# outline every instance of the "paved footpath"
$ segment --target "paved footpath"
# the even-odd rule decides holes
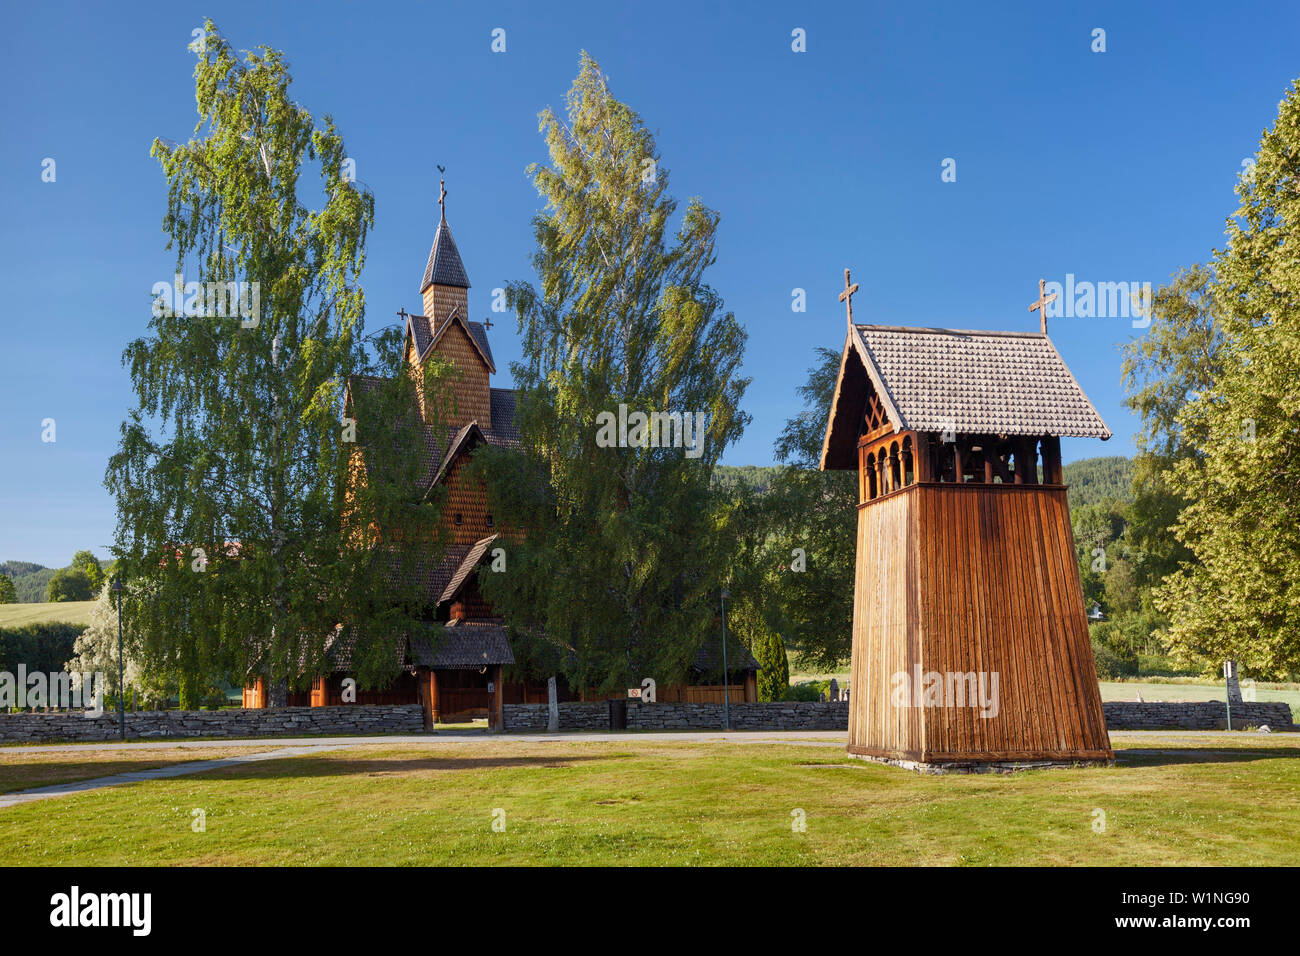
[[[116,785],[161,779],[270,759],[298,756],[337,748],[326,745],[309,747],[284,747],[270,751],[245,754],[227,758],[202,760],[47,786],[0,795],[0,809],[33,801],[71,795]]]

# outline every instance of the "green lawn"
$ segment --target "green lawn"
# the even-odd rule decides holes
[[[80,625],[88,625],[95,601],[74,602],[0,604],[0,628],[36,623],[57,622],[65,622]]]
[[[460,864],[919,864],[990,865],[1017,864],[1300,864],[1300,735],[1242,735],[1236,737],[1115,735],[1118,766],[1026,772],[1012,775],[930,776],[847,759],[839,748],[791,744],[676,743],[659,738],[515,742],[484,739],[471,744],[385,745],[249,764],[182,778],[147,782],[0,810],[0,863],[93,865]],[[191,809],[206,810],[206,833],[191,832]],[[794,810],[806,814],[806,833],[791,832]],[[491,827],[496,810],[504,811],[504,833]],[[1098,809],[1105,814],[1105,832],[1093,832]]]

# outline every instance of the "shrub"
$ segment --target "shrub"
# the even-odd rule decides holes
[[[1137,674],[1137,660],[1136,655],[1128,654],[1114,649],[1098,640],[1094,639],[1092,643],[1095,664],[1099,679],[1112,680]]]
[[[785,697],[788,701],[819,701],[828,686],[826,682],[810,681],[805,681],[790,686]]]
[[[65,663],[72,657],[76,639],[85,628],[81,625],[59,622],[44,622],[0,629],[0,670],[16,673],[19,664],[23,664],[29,672],[60,672],[65,670]]]

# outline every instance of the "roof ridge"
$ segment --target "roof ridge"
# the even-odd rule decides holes
[[[860,331],[886,331],[910,333],[921,333],[988,336],[1007,336],[1040,339],[1049,339],[1048,335],[1041,332],[1027,332],[1007,330],[978,330],[937,327],[903,326],[864,324],[856,324],[856,328]]]

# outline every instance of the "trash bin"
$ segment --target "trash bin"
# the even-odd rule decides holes
[[[627,729],[627,698],[613,698],[608,700],[609,710],[609,727],[610,731]]]

